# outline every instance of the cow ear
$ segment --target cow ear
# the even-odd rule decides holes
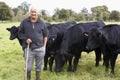
[[[88,37],[88,32],[84,32],[83,35],[87,37]]]
[[[6,28],[6,30],[10,31],[12,29],[10,28]]]

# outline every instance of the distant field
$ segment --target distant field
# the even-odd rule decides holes
[[[120,22],[105,22],[105,24],[120,24]]]
[[[21,23],[17,22],[8,22],[6,23],[0,23],[0,80],[24,80],[24,70],[23,70],[25,65],[23,57],[23,52],[21,48],[21,47],[16,39],[12,41],[9,40],[9,32],[5,29],[14,25],[18,26]],[[62,73],[58,73],[47,71],[42,71],[41,78],[41,80],[120,80],[120,55],[117,59],[115,70],[115,75],[110,74],[110,70],[109,72],[105,72],[104,67],[101,60],[100,65],[99,67],[95,67],[95,60],[94,51],[92,52],[88,54],[84,52],[82,54],[82,58],[79,60],[78,69],[75,73],[73,72],[67,72],[67,65],[64,66],[64,71],[60,72]],[[32,74],[32,79],[30,80],[35,80],[35,70],[33,67]],[[115,23],[120,24],[120,22],[106,22],[106,24],[113,24]]]

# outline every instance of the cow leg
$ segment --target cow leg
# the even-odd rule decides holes
[[[103,46],[102,49],[104,62],[105,68],[106,73],[108,70],[110,58],[110,54],[111,54],[108,48],[106,47],[108,46]]]
[[[49,70],[52,71],[53,62],[54,60],[54,56],[51,56],[49,62]]]
[[[72,60],[73,56],[68,56],[68,62],[69,62],[67,71],[70,72],[72,71]]]
[[[105,70],[107,73],[108,70],[110,58],[110,53],[105,53],[104,57],[105,63]]]
[[[74,73],[77,69],[77,67],[79,60],[81,53],[81,52],[76,55],[75,56],[73,64],[74,64],[73,67],[73,71]]]
[[[44,62],[44,66],[43,70],[47,70],[47,65],[48,61],[48,57],[45,53]]]
[[[96,62],[95,65],[96,67],[99,66],[99,61],[101,61],[101,50],[100,49],[96,49],[95,52],[96,60],[95,58]]]
[[[111,69],[111,73],[114,74],[114,70],[115,64],[118,54],[117,53],[113,53],[115,54],[112,54],[110,59]]]
[[[105,64],[105,54],[103,52],[103,67]]]

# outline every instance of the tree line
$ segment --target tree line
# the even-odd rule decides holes
[[[78,12],[78,13],[70,9],[63,9],[65,8],[60,9],[58,8],[54,9],[54,13],[53,15],[49,15],[49,12],[45,10],[41,10],[40,9],[39,14],[40,12],[39,17],[49,22],[56,21],[54,22],[58,21],[58,22],[62,21],[66,21],[73,20],[78,22],[81,21],[92,21],[96,20],[111,21],[120,21],[120,12],[116,10],[109,11],[107,6],[105,5],[101,5],[103,6],[96,6],[91,8],[91,13],[90,11],[89,13],[87,8],[84,8]],[[4,2],[0,2],[0,21],[20,21],[29,16],[28,12],[29,10],[29,6],[32,5],[26,2],[22,2],[19,6],[15,8],[11,8]]]

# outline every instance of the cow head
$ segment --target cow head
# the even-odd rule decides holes
[[[54,24],[50,26],[48,26],[48,34],[49,32],[48,37],[48,43],[47,41],[48,46],[50,46],[54,45],[55,42],[58,34],[58,31]]]
[[[92,50],[96,48],[100,47],[101,43],[102,34],[100,30],[100,28],[92,28],[89,33],[88,36],[88,41],[86,47],[88,50]]]
[[[7,29],[10,33],[10,35],[9,39],[12,40],[16,38],[17,38],[18,30],[19,29],[15,26],[10,27],[12,28],[6,28],[6,31]]]
[[[48,36],[48,43],[51,44],[55,42],[57,35],[53,35],[51,34],[49,35]]]
[[[66,59],[65,55],[61,54],[60,53],[59,51],[55,56],[55,72],[61,72],[64,65],[67,60]]]

